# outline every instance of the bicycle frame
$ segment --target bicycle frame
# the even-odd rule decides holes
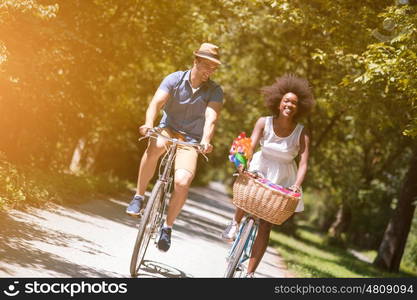
[[[156,221],[153,228],[156,229],[160,229],[163,225],[162,221],[165,214],[168,203],[168,193],[170,192],[173,180],[172,167],[174,161],[175,155],[177,149],[177,145],[178,144],[174,143],[170,145],[168,150],[162,159],[160,166],[164,166],[163,170],[159,169],[158,181],[160,181],[162,186],[163,194],[162,201],[161,205],[162,205],[157,216]],[[154,243],[157,243],[157,240],[155,236],[159,230],[154,230],[152,234],[154,239]]]

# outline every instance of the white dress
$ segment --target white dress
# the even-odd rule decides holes
[[[300,137],[304,126],[298,123],[290,135],[286,137],[278,137],[273,130],[273,117],[270,116],[266,118],[263,134],[260,140],[261,150],[254,154],[251,163],[250,161],[249,171],[259,171],[269,180],[284,187],[289,187],[295,183],[297,172],[297,167],[295,159],[299,152],[300,146]],[[295,212],[300,212],[304,210],[304,205],[301,198],[296,208]]]

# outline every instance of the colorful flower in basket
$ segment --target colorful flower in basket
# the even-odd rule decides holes
[[[241,132],[238,137],[234,139],[229,153],[229,160],[235,164],[236,168],[238,168],[241,166],[245,169],[247,168],[247,164],[248,160],[250,160],[252,156],[251,143],[251,139],[247,137],[245,132]]]
[[[265,178],[261,178],[257,179],[258,182],[270,188],[280,191],[280,192],[297,198],[301,197],[301,193],[297,193],[291,190],[285,188],[272,182]]]

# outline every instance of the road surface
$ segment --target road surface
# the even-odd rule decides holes
[[[24,211],[14,210],[0,213],[0,277],[130,277],[129,270],[130,257],[137,232],[137,219],[127,216],[124,212],[130,197],[122,197],[97,199],[77,204],[52,204],[45,208],[30,208]],[[220,234],[233,214],[233,207],[221,184],[212,182],[208,187],[196,187],[191,189],[185,206],[174,226],[171,249],[165,253],[158,251],[151,240],[144,266],[138,274],[143,277],[198,277],[222,277],[225,269],[225,257],[230,245],[220,239]],[[255,277],[293,277],[286,269],[284,264],[274,249],[269,247],[256,273]]]

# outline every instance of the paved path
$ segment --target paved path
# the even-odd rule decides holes
[[[80,204],[64,205],[51,204],[47,209],[31,208],[25,211],[12,210],[7,213],[0,213],[0,277],[129,277],[129,265],[131,252],[137,232],[137,220],[124,214],[129,198],[124,199],[99,199]],[[139,274],[144,277],[222,277],[225,269],[225,258],[229,245],[219,238],[221,232],[233,214],[233,207],[220,184],[213,183],[205,188],[194,188],[190,191],[189,198],[174,227],[171,249],[166,253],[159,252],[154,245],[150,244],[144,267]],[[263,260],[257,270],[256,277],[292,277],[273,248],[268,248]]]

